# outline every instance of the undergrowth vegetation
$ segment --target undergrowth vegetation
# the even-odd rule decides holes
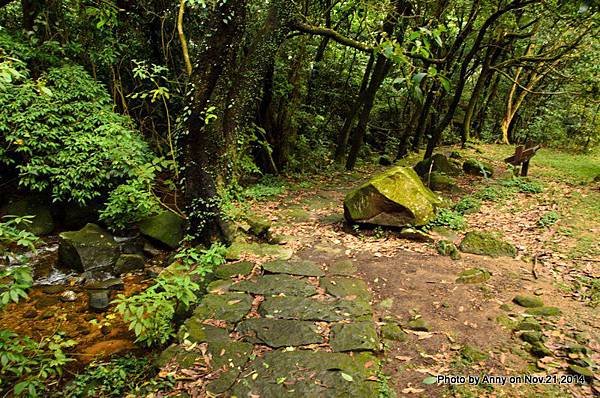
[[[155,284],[139,294],[127,297],[121,294],[114,301],[117,305],[116,310],[129,325],[129,329],[135,333],[138,341],[148,346],[160,346],[166,344],[173,336],[175,332],[174,318],[177,313],[186,311],[197,301],[207,277],[213,271],[215,267],[225,262],[225,247],[219,244],[215,244],[208,249],[199,251],[192,248],[182,250],[176,257],[177,261],[170,266],[157,277]]]

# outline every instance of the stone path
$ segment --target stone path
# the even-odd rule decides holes
[[[357,271],[350,261],[333,264],[325,270],[311,261],[290,260],[269,262],[259,267],[247,262],[230,263],[222,266],[215,273],[220,279],[212,282],[192,317],[185,322],[178,335],[179,344],[170,346],[159,358],[159,365],[163,366],[173,360],[181,367],[206,367],[206,391],[214,395],[247,397],[377,397],[381,386],[378,377],[380,369],[379,361],[375,355],[381,347],[370,303],[370,294],[364,281],[349,276]]]

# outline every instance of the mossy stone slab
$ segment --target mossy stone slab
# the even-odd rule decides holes
[[[380,330],[381,334],[381,337],[388,340],[399,341],[401,342],[407,340],[407,335],[400,327],[400,326],[395,323],[387,323],[382,325]]]
[[[460,244],[460,250],[466,253],[481,255],[487,255],[494,258],[503,256],[510,257],[515,257],[517,253],[515,246],[498,238],[495,234],[486,232],[473,231],[467,233]]]
[[[409,321],[407,325],[409,329],[416,331],[423,331],[427,332],[430,331],[430,327],[423,318],[417,318],[419,319],[414,319],[410,321]]]
[[[210,294],[204,296],[201,302],[194,312],[194,316],[200,320],[211,319],[221,320],[232,323],[240,321],[251,309],[252,297],[243,293],[233,292],[229,292],[222,295]]]
[[[288,275],[275,274],[262,276],[249,280],[241,281],[231,286],[229,290],[238,291],[268,296],[269,295],[276,295],[283,294],[287,296],[302,296],[307,297],[316,294],[316,288],[303,279],[298,279]]]
[[[524,295],[518,295],[513,298],[513,302],[521,306],[522,307],[530,308],[543,307],[544,303],[543,302],[540,298],[534,296]]]
[[[176,362],[181,368],[189,368],[193,366],[196,362],[201,361],[203,357],[201,353],[186,350],[182,347],[178,345],[173,344],[166,349],[158,356],[154,362],[155,366],[159,368],[163,367],[172,361]]]
[[[320,267],[312,261],[304,260],[289,261],[279,260],[265,263],[262,265],[262,269],[270,273],[281,274],[286,274],[302,276],[319,277],[324,276],[324,273]]]
[[[328,294],[338,297],[343,298],[349,297],[362,299],[368,301],[370,298],[370,294],[367,285],[363,280],[339,276],[334,276],[332,277],[326,277],[321,279],[320,283],[321,287],[325,289]]]
[[[226,279],[240,275],[244,276],[249,275],[254,267],[254,263],[247,261],[240,261],[242,262],[229,263],[223,264],[217,267],[215,271],[215,276],[220,279]]]
[[[379,341],[377,336],[377,332],[373,323],[373,322],[367,321],[353,323],[341,324],[333,325],[331,329],[330,341],[329,343],[334,352],[355,351],[374,351],[378,349]]]
[[[187,340],[193,343],[199,343],[219,341],[224,341],[229,339],[229,332],[225,329],[201,323],[204,320],[193,316],[184,322],[178,334],[178,338],[180,342]]]
[[[221,341],[219,342],[209,343],[207,350],[211,357],[211,368],[214,370],[223,369],[218,378],[210,382],[207,386],[207,390],[211,393],[215,395],[221,394],[227,391],[235,382],[245,364],[248,362],[253,349],[253,345],[249,343],[236,341]]]
[[[265,344],[273,348],[293,346],[299,346],[323,342],[323,337],[317,333],[315,324],[313,322],[292,320],[270,319],[260,318],[251,318],[239,323],[237,327],[237,331],[244,336],[245,340],[257,344]]]
[[[489,271],[481,268],[475,268],[473,269],[469,269],[459,273],[458,277],[456,281],[457,283],[470,284],[482,283],[490,279],[491,275]]]
[[[266,354],[252,363],[244,373],[249,375],[237,381],[230,392],[231,396],[244,397],[254,396],[269,397],[303,398],[310,397],[328,398],[351,397],[375,397],[379,396],[380,383],[376,382],[376,376],[379,369],[379,361],[371,353],[359,353],[352,356],[341,353],[318,352],[305,350],[295,351],[285,351],[277,350]]]
[[[351,276],[355,274],[358,270],[356,265],[352,261],[348,260],[342,260],[334,263],[330,266],[328,270],[328,274],[335,276]]]
[[[329,300],[323,302],[308,298],[293,296],[288,296],[284,297],[271,297],[266,299],[260,306],[259,311],[262,316],[269,318],[291,319],[321,321],[338,321],[348,319],[353,319],[366,316],[370,316],[372,313],[371,307],[368,302],[361,300],[345,301],[347,300]]]
[[[532,319],[528,320],[521,321],[516,327],[515,330],[522,331],[541,331],[542,329],[540,324],[536,321]]]
[[[531,308],[527,310],[526,311],[527,314],[534,316],[557,316],[561,315],[561,312],[559,308],[555,307],[538,307],[536,308]]]
[[[280,245],[274,245],[263,243],[235,241],[228,249],[225,257],[229,260],[238,260],[245,254],[249,254],[261,257],[273,257],[278,259],[287,260],[291,258],[293,254],[293,249]]]
[[[229,291],[229,287],[233,284],[233,281],[231,280],[217,279],[217,280],[210,282],[206,288],[208,293],[212,293],[221,294]]]

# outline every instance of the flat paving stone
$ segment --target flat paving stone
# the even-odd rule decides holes
[[[210,365],[213,370],[222,370],[217,379],[210,382],[207,386],[207,390],[214,395],[221,394],[225,392],[234,384],[242,369],[249,360],[253,349],[253,345],[249,343],[236,341],[221,341],[208,344],[207,352],[210,354],[211,360]]]
[[[243,373],[246,377],[240,378],[234,385],[230,392],[232,396],[242,397],[257,396],[263,397],[322,398],[357,397],[379,397],[379,384],[376,377],[379,370],[379,361],[371,353],[357,353],[351,356],[347,354],[339,353],[319,352],[303,350],[293,351],[285,351],[277,350],[265,354],[263,358],[255,359]]]
[[[329,265],[328,274],[332,275],[343,276],[351,276],[355,274],[358,270],[356,265],[349,260],[342,260],[334,263],[330,266]]]
[[[259,308],[259,313],[263,316],[269,318],[291,319],[321,321],[337,321],[349,319],[354,319],[372,315],[372,309],[368,302],[361,300],[345,301],[347,300],[337,300],[319,301],[310,298],[291,296],[287,297],[272,297],[266,298]]]
[[[336,324],[331,327],[330,344],[331,348],[336,352],[353,351],[362,351],[369,350],[374,351],[378,349],[378,342],[377,332],[373,323],[369,321],[360,322],[345,324]]]
[[[254,263],[247,261],[242,261],[240,262],[223,264],[217,267],[215,271],[215,276],[220,279],[227,279],[239,275],[249,275],[254,267]]]
[[[263,270],[271,273],[280,274],[286,274],[302,276],[320,277],[326,275],[319,266],[312,261],[304,260],[290,260],[288,261],[278,260],[276,261],[268,262],[262,265]]]
[[[363,280],[339,276],[335,276],[331,277],[326,277],[321,279],[320,283],[321,287],[325,289],[327,293],[337,297],[346,298],[369,300],[370,296],[367,285]]]
[[[181,343],[187,340],[193,343],[200,343],[229,340],[229,332],[225,329],[201,323],[204,320],[197,317],[192,317],[184,322],[178,334],[178,338]]]
[[[232,285],[229,290],[238,291],[268,296],[269,295],[276,295],[283,294],[287,296],[302,296],[307,297],[316,294],[316,288],[304,279],[297,279],[289,275],[273,274],[275,275],[266,275],[255,278],[251,280],[245,280]]]
[[[247,294],[236,292],[229,292],[222,295],[210,294],[204,296],[201,302],[194,312],[194,316],[200,320],[211,319],[221,320],[232,323],[240,321],[251,309],[252,297]]]
[[[288,320],[257,318],[251,318],[239,323],[237,327],[237,331],[244,336],[245,340],[253,343],[264,344],[274,348],[293,346],[299,346],[323,342],[323,337],[317,333],[316,328],[313,322],[292,320]]]

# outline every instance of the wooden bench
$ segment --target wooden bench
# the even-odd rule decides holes
[[[529,163],[531,159],[541,147],[540,145],[534,145],[529,143],[525,145],[520,145],[516,147],[514,155],[513,155],[503,160],[506,162],[516,167],[521,166],[521,171],[520,175],[524,177],[528,174]]]

